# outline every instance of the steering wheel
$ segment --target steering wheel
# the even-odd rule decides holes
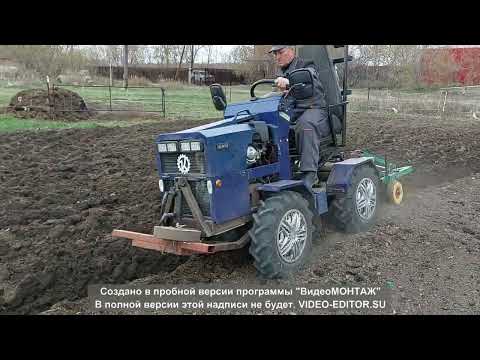
[[[270,84],[274,85],[275,84],[275,80],[273,79],[261,79],[252,84],[250,90],[250,94],[252,98],[256,98],[255,93],[255,89],[258,85],[265,84]]]

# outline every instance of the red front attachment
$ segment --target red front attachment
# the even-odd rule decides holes
[[[244,247],[248,242],[248,233],[243,236],[238,240],[234,242],[211,243],[195,242],[188,242],[173,240],[167,240],[156,237],[154,235],[122,230],[115,230],[111,233],[113,237],[126,238],[132,240],[132,246],[148,249],[180,255],[205,254],[212,254],[217,252],[238,249]]]

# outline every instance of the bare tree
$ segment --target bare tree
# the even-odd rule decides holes
[[[124,45],[124,58],[123,63],[124,67],[123,80],[123,86],[126,90],[128,87],[128,51],[129,45]]]
[[[177,70],[175,76],[175,82],[178,78],[179,73],[181,66],[182,62],[185,51],[186,45],[184,45],[182,51],[182,52],[179,63],[178,64]]]
[[[191,45],[191,50],[190,65],[188,75],[188,83],[191,84],[192,78],[192,72],[194,64],[194,51],[195,45]]]
[[[205,48],[205,50],[207,54],[207,65],[209,65],[213,57],[214,53],[214,46],[212,45],[206,45]]]
[[[2,56],[13,59],[22,65],[26,69],[36,72],[43,77],[48,76],[55,77],[66,70],[78,70],[88,62],[88,57],[74,46],[70,45],[2,45],[0,49]]]
[[[352,52],[355,57],[355,64],[360,65],[360,68],[365,69],[365,73],[363,77],[366,81],[366,87],[375,86],[397,87],[414,86],[418,80],[418,66],[421,54],[421,46],[415,45],[360,45],[352,47]]]
[[[252,45],[240,45],[235,47],[234,47],[228,55],[227,59],[228,59],[227,63],[228,62],[236,64],[244,64],[250,60],[254,55],[254,46]]]

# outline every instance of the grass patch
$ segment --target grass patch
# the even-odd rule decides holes
[[[22,86],[12,86],[10,87],[0,87],[0,107],[7,106],[14,95],[23,90],[25,90],[30,88],[34,88],[36,87]]]
[[[136,125],[145,124],[174,123],[179,119],[166,118],[168,119],[156,118],[131,117],[126,120],[107,120],[93,119],[89,121],[70,122],[56,121],[37,119],[25,119],[17,118],[11,115],[4,114],[0,114],[0,133],[6,132],[23,131],[32,131],[58,129],[70,129],[75,128],[80,129],[100,127],[126,127]]]
[[[218,118],[223,114],[215,109],[211,99],[209,87],[204,86],[172,85],[167,83],[165,95],[166,118],[187,118],[192,120],[210,118]],[[154,88],[130,88],[126,90],[119,88],[111,88],[111,103],[112,109],[126,109],[137,112],[150,111],[160,111],[162,107],[162,93],[159,87]],[[73,87],[65,86],[64,88],[75,92],[84,99],[89,107],[101,110],[108,110],[110,106],[110,93],[108,87]],[[250,100],[249,92],[250,86],[237,85],[235,86],[224,86],[226,96],[228,103]],[[17,92],[36,86],[15,86],[13,87],[0,87],[0,107],[6,107],[11,99]],[[262,95],[270,91],[268,86],[259,86],[257,91],[258,95]],[[70,106],[67,100],[66,109]]]
[[[69,123],[57,121],[42,120],[34,119],[20,119],[10,115],[0,115],[0,132],[9,132],[25,130],[41,130],[56,129],[79,128],[92,128],[97,126],[100,124],[93,122],[83,122]]]

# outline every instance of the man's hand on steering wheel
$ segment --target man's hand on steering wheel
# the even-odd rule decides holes
[[[277,77],[275,80],[275,84],[280,90],[284,92],[286,91],[288,86],[289,86],[289,79],[282,77]]]

